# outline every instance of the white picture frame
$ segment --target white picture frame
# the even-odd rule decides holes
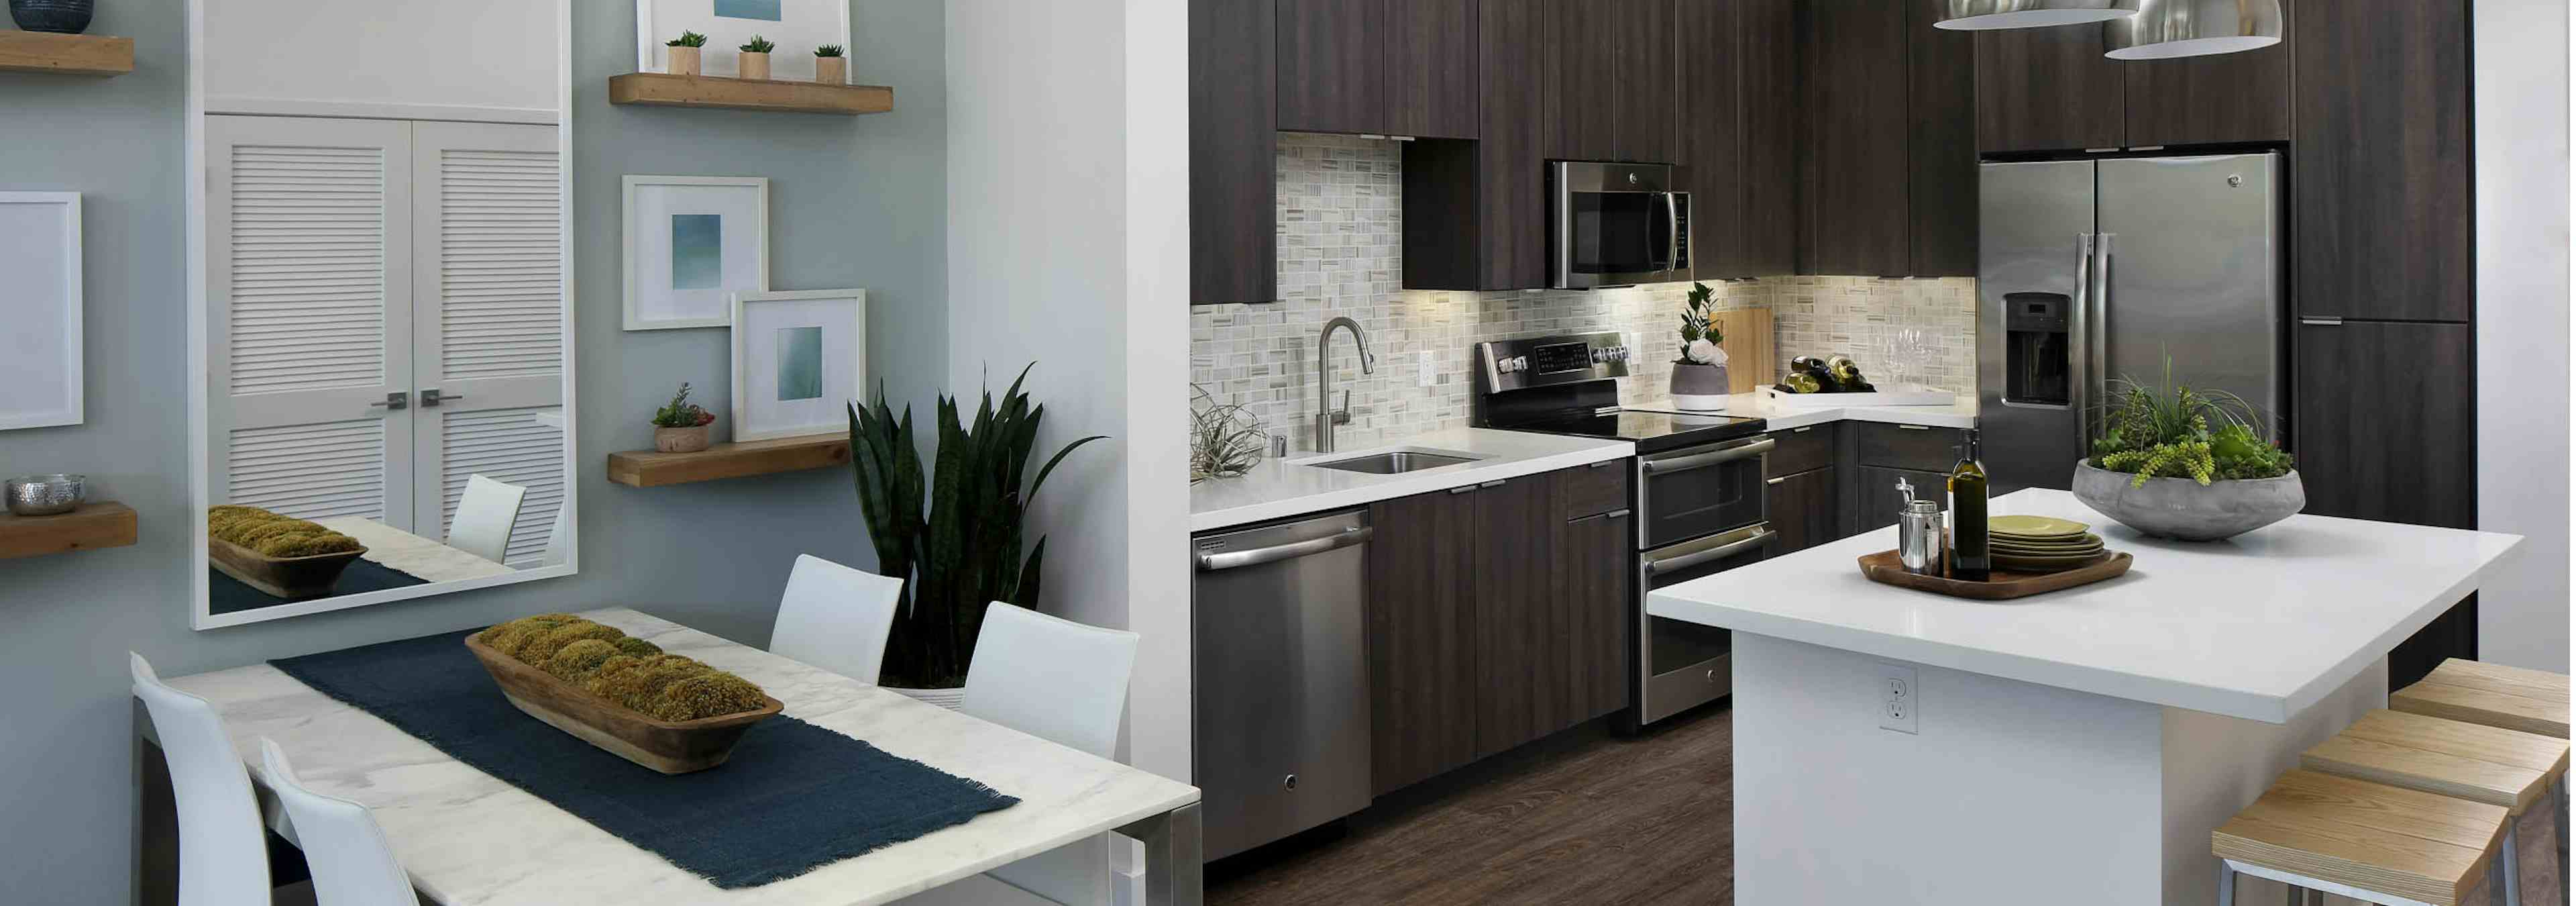
[[[812,81],[815,75],[814,48],[825,43],[849,47],[851,33],[848,0],[637,0],[638,72],[668,73],[663,48],[684,31],[694,31],[708,36],[700,55],[702,76],[737,77],[739,46],[755,35],[770,39],[777,47],[772,53],[772,79],[779,81]],[[718,9],[736,2],[773,7],[779,17],[775,20],[719,15]]]
[[[0,430],[77,425],[84,423],[83,359],[82,354],[84,308],[81,195],[76,192],[0,192],[0,273],[9,277],[0,289],[0,308],[10,319],[10,330],[0,333]]]
[[[847,432],[847,403],[864,398],[867,384],[866,289],[735,293],[733,297],[731,342],[733,439],[738,442]],[[803,375],[789,349],[811,331],[811,375]],[[795,383],[810,379],[801,389]]]
[[[628,331],[721,327],[732,325],[731,295],[736,292],[765,292],[769,290],[768,179],[763,177],[675,176],[627,175],[623,181],[623,271],[624,329]],[[683,228],[682,223],[703,224],[711,216],[717,232],[710,247],[703,227]],[[714,277],[706,276],[708,255],[714,256]]]

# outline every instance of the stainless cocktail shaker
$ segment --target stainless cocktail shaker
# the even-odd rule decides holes
[[[1942,573],[1944,536],[1943,513],[1938,500],[1917,499],[1909,481],[1900,477],[1896,486],[1902,500],[1898,518],[1899,536],[1898,553],[1903,566],[1910,574],[1937,575]]]

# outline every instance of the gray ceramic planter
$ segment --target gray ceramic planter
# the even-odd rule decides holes
[[[2079,460],[2072,481],[2072,493],[2087,506],[2146,535],[2190,541],[2212,541],[2233,537],[2274,523],[2302,511],[2306,502],[2303,486],[2296,470],[2277,478],[2253,480],[2221,480],[2204,487],[2191,479],[2151,478],[2141,487],[2132,487],[2133,474],[2101,470]]]
[[[1722,411],[1727,408],[1730,383],[1728,366],[1722,365],[1706,365],[1684,362],[1675,362],[1669,390],[1676,407],[1691,411]]]

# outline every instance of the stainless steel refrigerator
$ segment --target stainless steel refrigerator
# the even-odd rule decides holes
[[[2287,409],[2281,160],[2277,153],[1981,164],[1978,364],[1982,450],[1997,493],[2024,487],[2066,488],[2118,379],[2161,384],[2168,355],[2177,384],[2235,392],[2279,424]]]

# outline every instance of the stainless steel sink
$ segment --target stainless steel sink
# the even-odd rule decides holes
[[[1396,450],[1333,461],[1307,464],[1313,467],[1371,474],[1397,474],[1478,461],[1478,457],[1467,456],[1421,450]]]

